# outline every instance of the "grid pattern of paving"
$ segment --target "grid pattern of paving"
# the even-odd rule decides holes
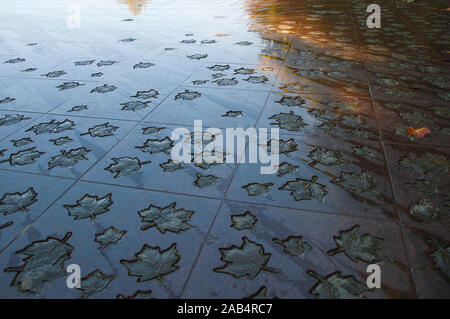
[[[410,4],[400,1],[381,1],[382,29],[368,29],[366,23],[368,1],[271,0],[265,1],[81,1],[79,8],[66,1],[19,1],[0,3],[0,298],[107,298],[126,297],[183,298],[233,298],[254,297],[303,298],[326,297],[409,298],[450,298],[449,269],[450,112],[447,16],[446,1],[420,1]],[[259,164],[174,165],[170,161],[170,133],[177,127],[193,128],[194,120],[202,120],[204,128],[280,128],[280,173],[261,176]],[[367,264],[379,263],[382,273],[382,289],[366,289]],[[70,264],[80,265],[82,290],[67,288],[64,269]],[[333,289],[321,290],[321,285],[343,285],[349,295],[343,296]],[[77,22],[76,12],[80,12],[79,28],[67,28]]]

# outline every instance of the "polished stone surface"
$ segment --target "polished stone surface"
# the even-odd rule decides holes
[[[369,263],[381,266],[381,288],[354,294],[360,298],[449,298],[450,200],[450,126],[448,4],[442,0],[406,1],[381,1],[382,29],[368,29],[366,23],[368,1],[344,0],[247,0],[227,1],[101,0],[81,1],[19,0],[0,2],[0,242],[0,298],[113,298],[133,295],[138,291],[150,291],[153,298],[245,298],[264,291],[267,298],[314,298],[318,275],[326,280],[337,274],[365,285]],[[178,126],[193,130],[194,120],[202,120],[203,128],[280,128],[280,141],[290,143],[292,149],[279,155],[281,167],[277,175],[261,175],[259,164],[225,163],[208,167],[185,163],[176,168],[170,161],[170,149],[149,152],[149,144],[161,148]],[[227,252],[242,249],[246,258],[262,258],[248,247],[259,247],[257,251],[270,259],[250,275],[242,276],[232,270],[234,260],[225,262]],[[67,288],[65,268],[71,263],[81,266],[82,290]],[[339,238],[351,235],[346,249],[338,249]],[[143,253],[157,251],[150,261]],[[154,211],[164,216],[149,220]],[[117,171],[119,162],[129,165]],[[47,251],[45,245],[58,246]]]

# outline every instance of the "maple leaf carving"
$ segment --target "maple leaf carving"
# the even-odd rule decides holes
[[[368,234],[362,234],[358,231],[360,226],[356,225],[350,229],[345,231],[341,231],[339,236],[332,237],[338,246],[338,247],[332,250],[328,251],[328,255],[333,256],[342,252],[354,262],[360,260],[369,263],[375,263],[381,261],[383,258],[381,254],[383,239],[374,237]]]
[[[208,82],[210,81],[208,80],[196,80],[192,81],[193,85],[202,85],[207,83]]]
[[[243,237],[243,242],[241,247],[233,245],[228,248],[218,248],[222,255],[221,260],[225,262],[224,266],[214,269],[215,272],[228,274],[236,278],[239,278],[244,276],[248,279],[254,279],[260,272],[262,270],[274,273],[278,273],[278,270],[267,266],[271,256],[271,253],[265,253],[263,246],[252,241],[245,237]]]
[[[113,226],[111,226],[101,233],[96,234],[95,237],[94,241],[98,243],[99,243],[99,250],[103,250],[109,246],[118,242],[124,237],[128,230],[120,231]]]
[[[181,163],[177,163],[169,159],[167,162],[159,164],[159,165],[163,170],[165,172],[173,172],[180,169],[184,169],[184,168]]]
[[[77,61],[73,63],[77,66],[84,66],[92,64],[96,61],[94,60],[84,60],[82,61]]]
[[[248,46],[252,44],[253,44],[253,42],[245,41],[239,41],[241,42],[236,42],[235,45]]]
[[[109,122],[105,122],[107,123],[96,125],[93,127],[88,129],[88,131],[84,133],[80,134],[80,136],[83,136],[88,134],[92,137],[100,137],[113,136],[115,131],[119,128],[118,126],[114,126],[109,124]]]
[[[77,200],[77,204],[73,205],[63,205],[63,207],[67,209],[69,216],[74,216],[75,220],[89,218],[94,222],[96,221],[96,216],[105,213],[109,211],[109,207],[113,204],[112,198],[112,194],[110,193],[101,198],[97,196],[93,196],[86,194],[79,200]]]
[[[60,92],[61,91],[69,89],[72,89],[81,86],[82,86],[86,85],[78,82],[62,82],[64,83],[60,85],[55,88],[58,88]]]
[[[232,110],[228,111],[224,114],[221,115],[221,117],[227,117],[236,118],[241,117],[243,116],[243,112],[241,111],[235,111]]]
[[[113,85],[112,86],[108,86],[107,84],[102,85],[104,86],[99,86],[92,89],[90,93],[99,93],[104,94],[110,92],[111,92],[117,89],[117,87]]]
[[[225,77],[227,75],[224,73],[215,73],[210,76],[214,79],[221,78],[221,77]]]
[[[232,78],[225,78],[213,81],[211,82],[213,83],[217,83],[218,86],[234,86],[238,84],[238,79],[237,81],[234,77]]]
[[[49,139],[49,141],[53,143],[53,144],[57,146],[61,146],[71,142],[73,141],[70,137],[66,136],[55,139]]]
[[[293,165],[287,162],[284,162],[279,165],[278,172],[277,176],[281,177],[282,176],[287,175],[285,174],[295,173],[299,167],[300,166]]]
[[[54,118],[52,121],[40,123],[36,125],[34,125],[30,128],[26,130],[26,132],[31,131],[35,134],[37,135],[47,133],[59,133],[63,131],[72,129],[75,125],[73,121],[66,119],[63,121],[56,121]]]
[[[181,92],[176,95],[174,99],[176,100],[180,99],[187,100],[193,100],[199,97],[201,97],[201,93],[199,92],[192,91],[194,92],[192,92],[188,90],[184,90],[186,91]]]
[[[286,84],[279,88],[285,91],[302,91],[309,87],[309,84],[305,84],[300,82],[292,82]]]
[[[118,41],[123,42],[127,43],[135,41],[137,39],[131,38],[126,38]]]
[[[198,187],[198,188],[202,188],[207,187],[212,185],[216,182],[218,178],[216,176],[212,175],[203,175],[199,173],[196,173],[196,175],[197,179],[194,181],[194,185]]]
[[[432,219],[430,220],[436,219],[439,215],[439,209],[434,206],[432,202],[426,199],[421,199],[417,204],[413,204],[409,209],[409,211],[411,215],[426,219]]]
[[[361,156],[368,157],[373,159],[377,157],[372,153],[372,151],[366,146],[361,146],[359,147],[352,147],[353,153],[359,156]]]
[[[154,63],[148,62],[139,62],[139,63],[134,65],[133,68],[136,69],[141,69],[148,68],[155,65]]]
[[[63,264],[70,258],[73,248],[71,245],[67,244],[67,240],[71,237],[72,233],[68,232],[62,239],[55,238],[50,236],[43,240],[35,241],[21,250],[15,252],[15,254],[21,254],[26,256],[23,260],[24,264],[17,267],[9,267],[4,270],[6,272],[17,272],[11,284],[13,286],[18,286],[19,292],[24,293],[40,293],[45,282],[50,282],[67,275]]]
[[[373,177],[369,175],[364,171],[363,171],[358,174],[342,172],[339,178],[331,182],[336,184],[340,186],[349,192],[357,193],[361,193],[373,190],[377,185]]]
[[[426,121],[426,117],[424,113],[422,113],[414,111],[415,112],[400,113],[400,117],[404,120],[408,122],[415,123],[420,123]]]
[[[333,151],[323,148],[319,146],[317,146],[309,153],[308,157],[309,157],[314,161],[308,165],[313,166],[318,163],[328,166],[335,165],[341,165],[347,163],[347,161],[342,158],[342,154],[338,151]]]
[[[269,79],[265,76],[250,76],[246,79],[242,79],[247,82],[257,84],[261,83],[265,83],[269,81]]]
[[[268,193],[270,189],[269,188],[275,184],[271,183],[267,183],[263,184],[258,183],[254,182],[256,183],[251,183],[241,187],[244,188],[247,190],[248,196],[251,196],[264,195]]]
[[[231,227],[232,227],[240,231],[247,229],[251,230],[255,229],[255,225],[257,221],[257,218],[252,214],[248,211],[247,211],[242,214],[238,215],[231,215],[231,218],[232,222]]]
[[[420,174],[425,174],[431,172],[440,172],[447,173],[450,168],[450,161],[445,156],[436,154],[428,153],[418,157],[414,154],[410,153],[407,157],[402,158],[398,163],[399,167],[403,169],[409,169],[414,171]]]
[[[214,71],[224,71],[230,69],[230,66],[228,65],[215,65],[207,67],[209,70]]]
[[[297,106],[300,107],[307,102],[301,97],[299,96],[294,97],[284,96],[279,101],[275,101],[275,102],[289,107],[293,107]]]
[[[128,275],[138,277],[137,281],[140,282],[156,279],[160,282],[163,282],[165,276],[179,269],[178,262],[181,256],[179,254],[176,248],[176,244],[174,242],[170,247],[165,250],[161,251],[160,247],[151,247],[146,244],[144,244],[141,250],[135,255],[136,259],[132,260],[120,260],[121,264],[125,266],[128,270]]]
[[[309,125],[303,122],[303,118],[301,116],[297,115],[292,111],[288,113],[283,113],[275,114],[268,119],[274,119],[278,122],[276,123],[271,123],[271,125],[277,125],[282,129],[284,129],[290,131],[301,131],[301,129],[307,125]]]
[[[181,41],[180,42],[180,43],[189,44],[196,43],[196,40],[194,39],[186,39]]]
[[[255,72],[255,70],[251,68],[245,68],[241,67],[241,68],[234,69],[234,74],[248,75],[256,73]]]
[[[21,122],[21,121],[30,119],[31,118],[27,118],[23,115],[15,114],[16,115],[6,114],[5,116],[0,118],[0,126],[7,126],[15,124]]]
[[[24,62],[26,60],[23,58],[14,58],[16,59],[11,59],[4,62],[4,63],[8,63],[12,64]]]
[[[341,120],[342,120],[342,126],[346,127],[347,128],[368,128],[368,125],[369,121],[367,117],[359,115],[353,115],[349,116],[343,116]]]
[[[88,106],[86,105],[78,105],[74,106],[69,110],[66,112],[77,112],[88,109]]]
[[[146,100],[150,98],[156,98],[159,94],[160,93],[156,90],[152,89],[145,91],[137,91],[137,93],[133,96],[130,97],[134,97],[139,99],[143,99]]]
[[[178,233],[190,229],[192,226],[187,223],[191,218],[195,211],[182,209],[176,209],[176,202],[174,202],[167,206],[162,208],[158,206],[151,205],[146,209],[139,211],[138,213],[141,218],[142,222],[146,223],[146,225],[142,226],[140,230],[145,230],[152,227],[156,227],[163,235],[167,231]]]
[[[316,182],[318,177],[314,176],[309,180],[297,178],[293,181],[289,181],[279,188],[281,190],[285,190],[289,191],[296,201],[316,199],[322,203],[325,201],[325,197],[328,192],[325,190],[325,186]]]
[[[61,150],[59,155],[53,156],[49,162],[48,161],[49,170],[53,168],[58,166],[63,167],[71,167],[75,165],[81,160],[89,160],[84,156],[91,150],[89,150],[84,147],[80,147],[82,148],[72,149],[69,151]]]
[[[353,112],[351,113],[359,112],[363,109],[361,107],[357,102],[345,101],[335,101],[337,102],[333,102],[329,103],[329,106],[334,109],[336,113]]]
[[[11,166],[18,165],[22,165],[20,166],[31,164],[35,162],[44,153],[37,150],[36,151],[36,147],[32,147],[24,150],[19,151],[16,153],[10,154],[10,156],[8,160],[1,161],[0,163],[6,162],[10,161],[9,162]]]
[[[136,146],[135,148],[139,149],[143,152],[147,153],[154,154],[162,152],[166,154],[170,154],[170,151],[173,146],[173,141],[167,136],[163,139],[147,139],[143,146]]]
[[[301,257],[302,257],[312,248],[310,244],[303,240],[304,239],[300,236],[290,236],[283,240],[277,238],[273,238],[273,242],[278,244],[282,246],[284,252],[292,256]]]
[[[194,54],[192,55],[187,55],[187,58],[192,59],[200,60],[201,59],[207,58],[209,56],[206,54]]]
[[[324,278],[314,271],[312,269],[306,273],[319,281],[311,288],[310,293],[315,296],[319,299],[357,299],[364,298],[363,293],[369,290],[365,284],[357,280],[352,276],[347,276],[343,277],[340,272],[335,272],[331,274]]]
[[[0,104],[4,104],[13,102],[14,100],[15,102],[15,98],[5,97],[7,98],[1,99],[0,100]]]
[[[337,126],[339,121],[337,120],[329,120],[325,121],[317,127],[326,133],[327,134],[328,134],[336,129]]]
[[[21,147],[26,145],[30,143],[31,143],[35,142],[29,138],[22,138],[18,140],[14,140],[14,139],[10,141],[13,145],[15,147]]]
[[[42,74],[41,76],[49,77],[50,78],[54,78],[59,77],[65,74],[68,74],[65,71],[61,70],[57,71],[53,71],[46,74]]]
[[[202,152],[194,155],[192,161],[196,167],[199,167],[205,170],[207,170],[212,166],[214,166],[219,165],[224,163],[227,154],[214,150],[215,151],[206,150]],[[202,140],[205,141],[205,139]],[[196,142],[195,140],[194,143]]]
[[[34,190],[31,186],[29,189],[22,193],[18,192],[14,193],[5,193],[0,200],[0,213],[6,215],[14,213],[20,211],[29,212],[28,207],[37,201],[36,198],[38,194]]]
[[[448,101],[446,102],[450,101],[450,93],[447,91],[441,91],[438,93],[438,97],[442,99],[443,100]]]
[[[293,140],[295,139],[291,138],[287,140],[285,140],[279,139],[278,142],[279,146],[279,150],[274,150],[274,154],[278,153],[281,154],[287,154],[291,152],[293,152],[297,150],[298,144]],[[272,144],[272,140],[273,140],[277,141],[275,139],[271,139],[267,144],[267,148],[268,152],[272,152],[271,148]]]
[[[152,162],[150,161],[141,162],[137,157],[132,158],[130,157],[122,157],[118,158],[112,158],[113,163],[104,169],[116,175],[113,178],[117,178],[121,176],[125,176],[130,175],[140,170],[143,165],[149,164]]]
[[[92,272],[85,277],[81,279],[81,288],[76,288],[81,291],[81,298],[86,298],[90,296],[95,293],[104,291],[109,285],[115,276],[111,275],[105,275],[101,270],[97,269]]]
[[[98,67],[105,66],[109,66],[120,62],[109,60],[105,61],[101,61],[98,63],[97,64]]]
[[[138,111],[148,107],[148,104],[152,102],[150,101],[145,102],[137,101],[132,101],[128,102],[119,104],[122,105],[122,109],[120,110],[129,111]]]
[[[150,126],[148,127],[142,128],[142,134],[147,135],[151,135],[156,134],[160,131],[166,129],[166,127],[158,127]]]
[[[430,181],[423,179],[421,180],[416,180],[415,183],[406,183],[416,188],[422,192],[428,194],[439,194],[439,186]]]

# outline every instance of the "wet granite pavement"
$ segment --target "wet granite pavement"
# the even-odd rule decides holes
[[[449,244],[450,135],[449,14],[446,1],[377,1],[382,11],[382,29],[367,29],[366,22],[368,1],[271,0],[205,1],[28,1],[1,2],[0,8],[0,298],[116,298],[130,297],[175,298],[242,298],[246,297],[287,298],[343,297],[333,289],[319,290],[321,284],[342,285],[350,296],[372,298],[450,298]],[[201,118],[204,127],[231,128],[280,128],[281,168],[276,175],[261,175],[259,164],[173,165],[170,160],[170,138],[173,128],[190,127]],[[375,263],[380,264],[382,288],[369,290],[365,286],[367,265]],[[81,289],[67,289],[65,268],[70,264],[79,264],[82,274]],[[79,9],[80,27],[69,28],[66,20]],[[147,152],[148,144],[155,143],[163,150]],[[421,138],[417,134],[423,127],[430,131]],[[161,214],[160,219],[151,219],[151,214]]]

